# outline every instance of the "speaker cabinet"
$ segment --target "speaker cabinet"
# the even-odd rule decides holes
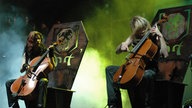
[[[72,100],[72,95],[74,91],[64,89],[56,88],[48,88],[47,95],[47,101],[46,108],[70,108],[71,98]]]
[[[175,82],[164,80],[157,80],[159,81],[155,81],[154,96],[152,107],[153,108],[182,108],[182,102],[183,94],[185,86],[185,84]]]

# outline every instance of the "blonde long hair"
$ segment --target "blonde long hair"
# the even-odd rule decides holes
[[[147,31],[151,28],[151,26],[148,20],[140,16],[134,16],[131,21],[130,23],[131,29],[133,33],[133,35],[136,35],[141,32],[144,31],[146,32]]]

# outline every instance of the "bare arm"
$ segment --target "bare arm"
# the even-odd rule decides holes
[[[119,45],[118,46],[116,49],[116,54],[120,54],[121,52],[125,52],[129,51],[129,47],[133,41],[133,35],[130,36],[126,39],[127,40],[123,42]]]
[[[50,45],[48,49],[49,49],[49,55],[50,61],[53,67],[53,71],[55,69],[56,65],[54,54],[54,45]]]
[[[154,26],[151,30],[151,32],[156,34],[157,36],[158,34],[157,41],[158,39],[160,43],[159,47],[160,45],[160,55],[163,55],[165,58],[168,57],[168,51],[167,47],[166,42],[162,34],[159,30],[156,24],[155,27]]]
[[[168,51],[166,43],[162,34],[160,37],[159,35],[160,47],[160,54],[164,56],[165,58],[168,57]]]
[[[26,57],[26,53],[24,53],[22,59],[22,67],[20,69],[21,74],[22,73],[28,69],[29,67],[28,61]]]

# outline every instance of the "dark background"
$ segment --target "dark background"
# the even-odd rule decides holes
[[[59,20],[63,22],[67,22],[83,20],[90,16],[93,16],[92,12],[95,7],[102,7],[107,2],[104,0],[2,0],[1,3],[6,8],[2,9],[4,10],[11,13],[17,13],[17,11],[13,9],[13,7],[14,5],[14,8],[21,9],[18,11],[22,11],[25,15],[26,14],[30,16],[30,20],[33,20],[34,23],[39,24],[43,22],[49,24],[47,25],[51,25],[54,23]]]

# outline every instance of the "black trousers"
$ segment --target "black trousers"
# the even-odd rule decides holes
[[[26,108],[45,108],[46,106],[46,99],[47,91],[48,79],[46,78],[41,78],[38,82],[34,91],[35,93],[36,94],[37,94],[36,98],[35,98],[32,100],[28,100],[27,98],[23,97],[19,97],[15,96],[17,97],[13,96],[13,95],[10,88],[12,84],[15,80],[15,79],[8,80],[6,83],[6,89],[7,93],[8,105],[10,107],[12,106],[14,108],[19,108],[18,99],[21,99],[25,101]]]
[[[154,84],[155,71],[153,70],[145,70],[143,78],[139,85],[136,87],[128,87],[128,91],[130,100],[132,105],[132,108],[144,108],[149,105],[150,105],[154,87],[153,88]],[[122,108],[122,103],[120,90],[121,89],[116,86],[115,85],[113,81],[113,77],[116,71],[118,70],[119,66],[108,66],[106,69],[106,79],[107,91],[108,101],[108,105],[114,105],[118,107],[118,108]]]

